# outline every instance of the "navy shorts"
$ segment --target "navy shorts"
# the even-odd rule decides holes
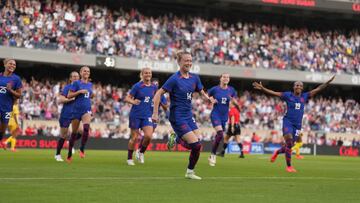
[[[214,115],[211,115],[211,120],[213,128],[214,127],[221,125],[222,126],[222,130],[225,131],[226,127],[227,120],[223,120],[219,117]]]
[[[59,122],[61,128],[68,128],[70,126],[72,119],[70,118],[64,118],[60,117]]]
[[[151,117],[147,118],[134,118],[130,117],[129,120],[129,128],[132,129],[138,129],[142,128],[146,126],[150,126],[154,128],[155,127]]]
[[[296,125],[289,121],[288,119],[284,118],[283,121],[283,136],[290,134],[291,134],[294,141],[296,141],[298,138],[299,134],[301,131],[301,125]]]
[[[188,118],[190,119],[185,119],[173,121],[170,121],[172,127],[177,136],[181,138],[184,135],[188,133],[197,129],[198,129],[196,122],[194,118]]]

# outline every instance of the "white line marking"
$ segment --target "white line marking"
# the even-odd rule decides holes
[[[180,177],[66,177],[62,178],[48,177],[24,177],[4,178],[0,178],[0,180],[8,180],[15,181],[20,180],[18,181],[27,180],[173,180],[186,179],[183,177],[178,176]],[[277,177],[273,176],[275,177],[203,177],[204,179],[213,180],[233,180],[231,179],[238,180],[292,180],[319,180],[340,181],[360,181],[360,178],[345,178],[347,177],[342,178],[320,177]]]

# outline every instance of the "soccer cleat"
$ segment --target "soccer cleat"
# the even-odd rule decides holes
[[[60,153],[59,155],[55,155],[55,160],[58,162],[63,162],[64,161],[61,156]]]
[[[304,157],[300,155],[296,155],[296,159],[304,159]]]
[[[196,175],[195,176],[195,172],[186,172],[185,177],[185,178],[190,179],[197,180],[201,180],[202,178]]]
[[[270,161],[273,163],[274,162],[275,162],[278,155],[278,150],[275,150],[272,156]]]
[[[127,165],[132,166],[136,165],[135,164],[133,160],[132,159],[128,159],[127,161]]]
[[[245,158],[244,154],[242,154],[238,157],[241,158]]]
[[[210,167],[211,166],[215,166],[216,164],[216,155],[211,154],[208,159]]]
[[[68,157],[66,160],[66,161],[68,164],[72,163],[72,157]]]
[[[80,158],[85,158],[85,152],[79,151],[79,154]]]
[[[169,136],[168,142],[167,143],[167,147],[170,152],[174,147],[176,143],[176,135],[175,133],[171,133]]]
[[[137,149],[135,155],[136,158],[139,163],[144,164],[144,153],[141,153],[139,149]]]
[[[297,172],[296,169],[295,170],[292,166],[288,166],[286,169],[287,172],[292,173],[296,173]]]

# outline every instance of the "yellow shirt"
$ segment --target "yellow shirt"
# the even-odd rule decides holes
[[[17,120],[18,121],[18,117],[20,113],[19,111],[19,107],[16,103],[16,105],[13,105],[13,110],[11,114],[10,120],[9,121],[9,125],[18,125],[18,123],[16,121]],[[15,119],[16,118],[16,120]]]

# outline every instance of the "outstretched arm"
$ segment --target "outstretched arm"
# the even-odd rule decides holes
[[[262,84],[262,82],[253,82],[253,86],[255,90],[256,89],[268,94],[272,95],[273,96],[281,97],[282,95],[282,93],[280,92],[276,92],[272,90],[265,88]]]
[[[330,78],[331,79],[326,82],[320,85],[316,88],[312,90],[309,92],[309,96],[312,97],[316,95],[318,93],[324,89],[334,80],[335,76],[334,74],[334,76]]]
[[[214,103],[212,104],[216,103],[216,101],[213,97],[209,97],[209,96],[203,89],[200,91],[201,95],[202,95],[208,100],[212,103]]]

